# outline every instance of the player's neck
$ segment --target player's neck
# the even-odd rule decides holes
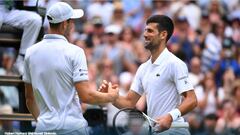
[[[63,30],[55,29],[49,29],[48,33],[51,34],[53,34],[64,35],[62,31]]]
[[[151,51],[151,56],[152,54],[151,60],[153,64],[155,61],[160,55],[166,47],[165,43],[161,43],[159,47],[159,48],[152,50]]]

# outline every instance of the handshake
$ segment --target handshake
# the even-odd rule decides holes
[[[113,102],[114,103],[119,96],[119,88],[117,84],[113,84],[110,82],[108,82],[105,80],[104,79],[101,85],[98,90],[99,92],[108,94],[109,102]]]

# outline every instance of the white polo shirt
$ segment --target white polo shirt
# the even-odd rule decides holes
[[[188,77],[188,70],[186,64],[165,48],[164,50],[156,60],[153,64],[150,59],[141,65],[138,69],[130,89],[141,95],[146,92],[147,106],[147,112],[150,117],[155,118],[166,114],[177,107],[181,101],[181,93],[194,89]],[[181,116],[177,121],[184,121]]]
[[[25,57],[24,64],[25,72],[24,70],[23,80],[27,83],[31,83],[33,87],[33,90],[36,101],[40,111],[40,113],[36,127],[36,131],[45,131],[58,130],[62,133],[66,133],[87,126],[87,121],[83,118],[82,111],[80,105],[78,96],[73,83],[80,81],[88,80],[88,73],[86,60],[84,52],[82,49],[72,44],[70,44],[64,36],[55,34],[47,34],[42,41],[30,47],[27,51]]]

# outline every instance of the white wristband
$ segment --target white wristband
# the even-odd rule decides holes
[[[181,117],[181,113],[179,109],[177,109],[177,108],[169,112],[169,113],[171,116],[174,122],[176,120],[180,117]]]

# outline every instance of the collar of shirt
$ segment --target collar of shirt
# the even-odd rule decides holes
[[[68,42],[68,41],[63,35],[55,34],[45,34],[44,37],[44,39],[62,39]]]
[[[167,55],[168,57],[169,52],[167,48],[165,48],[155,61],[153,64],[155,65],[159,65],[163,62],[166,61]],[[150,61],[151,63],[151,58]]]

